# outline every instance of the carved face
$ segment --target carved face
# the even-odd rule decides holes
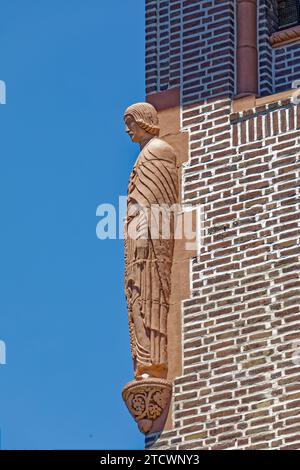
[[[125,130],[133,142],[138,143],[142,141],[147,133],[147,132],[140,127],[138,125],[134,119],[131,115],[127,115],[126,117],[125,115]]]

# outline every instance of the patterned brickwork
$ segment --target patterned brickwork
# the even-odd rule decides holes
[[[258,9],[258,43],[259,59],[260,95],[268,95],[273,93],[274,87],[273,62],[274,64],[274,52],[269,42],[270,35],[276,31],[278,27],[278,19],[277,0],[259,0]]]
[[[291,44],[274,50],[274,91],[279,92],[284,91],[292,87],[292,83],[297,80],[298,80],[300,84],[300,44],[299,43],[295,44]],[[296,86],[299,87],[299,84]]]
[[[147,94],[161,91],[175,87],[182,83],[182,93],[184,103],[193,102],[203,97],[215,96],[234,93],[234,17],[235,13],[234,0],[212,0],[208,1],[190,0],[172,0],[168,1],[156,0],[147,0],[146,19],[146,88]]]
[[[265,134],[258,129],[261,110],[252,110],[252,124],[254,128],[254,138],[245,144],[234,145],[234,127],[238,117],[230,114],[230,101],[217,101],[208,105],[185,108],[183,114],[183,124],[190,129],[190,161],[184,171],[184,184],[185,202],[200,205],[204,211],[204,235],[200,256],[191,261],[192,297],[183,303],[184,374],[175,381],[174,406],[175,430],[162,436],[153,448],[205,448],[214,449],[227,448],[258,449],[300,447],[300,353],[300,316],[299,203],[300,163],[298,150],[300,139],[297,107],[287,102],[277,104],[279,110],[267,109],[265,117],[277,113],[279,129],[286,128],[286,116],[293,114],[293,125],[284,131]]]
[[[182,0],[146,0],[146,82],[147,94],[162,91],[180,85],[181,73],[182,41],[181,42],[182,26],[181,16],[182,10]]]
[[[231,0],[146,0],[146,90],[148,94],[163,91],[183,84],[183,102],[193,102],[200,98],[220,95],[225,92],[229,96],[234,94],[235,1]],[[269,42],[270,35],[278,29],[277,0],[258,0],[258,40],[259,62],[259,89],[262,96],[291,88],[292,82],[300,78],[300,67],[299,63],[300,49],[300,42],[273,49]]]
[[[276,48],[272,48],[269,41],[270,35],[278,30],[278,19],[277,0],[259,0],[258,15],[258,29],[259,35],[258,39],[259,61],[259,66],[260,84],[259,82],[260,93],[262,96],[280,92],[291,88],[294,81],[300,79],[300,67],[299,63],[300,51],[300,41],[294,44],[290,44]]]
[[[174,382],[172,414],[175,428],[158,436],[148,436],[145,446],[155,449],[300,449],[300,197],[300,107],[287,99],[239,113],[232,113],[232,98],[234,91],[234,68],[232,60],[234,10],[230,1],[180,1],[181,8],[191,8],[190,14],[181,12],[181,46],[183,56],[185,44],[194,44],[184,61],[181,72],[182,112],[182,128],[189,131],[189,161],[184,167],[182,179],[184,202],[200,207],[203,215],[202,237],[199,255],[191,260],[190,270],[191,284],[190,298],[182,302],[183,373]],[[213,29],[220,29],[219,6],[225,7],[224,33],[229,45],[226,55],[223,51],[218,58],[213,53],[222,49],[218,39],[209,46],[214,37]],[[267,71],[269,61],[265,58],[264,84],[266,93],[270,84]],[[222,66],[222,71],[214,71],[217,60]],[[207,33],[207,48],[202,42]],[[194,25],[186,30],[187,24],[194,21]],[[155,92],[160,89],[156,81]],[[217,77],[220,72],[220,84]]]

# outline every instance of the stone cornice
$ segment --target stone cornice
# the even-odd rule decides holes
[[[287,29],[273,33],[270,37],[270,43],[272,47],[279,47],[283,45],[295,42],[300,40],[300,25],[298,25]]]

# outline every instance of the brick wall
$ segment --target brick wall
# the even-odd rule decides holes
[[[293,81],[300,80],[300,44],[299,43],[295,44],[291,44],[284,47],[278,48],[274,50],[274,88],[275,92],[280,92],[291,88]]]
[[[221,95],[225,93],[232,96],[234,92],[235,48],[235,0],[146,0],[146,90],[147,94],[159,92],[182,85],[183,102],[191,102],[204,97]],[[258,0],[258,37],[260,89],[260,94],[264,96],[290,88],[294,80],[300,79],[300,43],[292,44],[273,49],[269,43],[269,36],[278,29],[278,19],[277,0]]]
[[[159,436],[148,436],[146,446],[155,449],[300,449],[300,261],[299,256],[300,232],[299,221],[300,161],[299,157],[300,133],[300,109],[287,99],[239,113],[232,113],[232,98],[234,90],[234,66],[232,62],[234,44],[233,1],[176,1],[181,5],[181,48],[184,62],[181,73],[182,109],[182,127],[190,132],[189,161],[184,167],[183,176],[184,202],[202,207],[204,218],[203,235],[200,254],[191,260],[191,297],[183,301],[182,310],[183,374],[174,381],[173,410],[174,429]],[[184,46],[195,41],[195,52],[189,57],[184,57]],[[218,33],[222,28],[229,44],[228,48],[224,47],[214,29]],[[194,22],[193,28],[184,29],[189,22]],[[213,70],[222,63],[222,71]],[[207,46],[202,42],[207,36]],[[157,92],[160,88],[152,82]],[[193,9],[188,15],[186,8]]]
[[[258,0],[258,29],[259,33],[258,42],[259,57],[260,93],[263,96],[284,91],[292,87],[293,81],[300,79],[300,67],[299,63],[300,51],[300,43],[291,44],[273,49],[269,42],[270,35],[278,30],[278,17],[277,0]]]
[[[147,94],[162,91],[180,85],[181,71],[181,60],[182,54],[181,39],[182,21],[181,23],[182,0],[146,0],[146,84]]]
[[[258,40],[259,62],[259,75],[260,81],[259,86],[261,95],[268,95],[274,92],[274,69],[273,65],[274,59],[274,51],[269,42],[270,35],[278,29],[278,17],[277,0],[258,0]]]
[[[234,49],[235,45],[234,22],[235,11],[234,6],[234,0],[167,0],[146,0],[146,93],[149,94],[176,87],[182,83],[182,94],[184,103],[193,102],[205,97],[234,93]]]

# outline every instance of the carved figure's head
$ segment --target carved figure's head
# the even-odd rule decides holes
[[[139,143],[145,140],[150,139],[154,136],[158,136],[160,131],[159,126],[158,114],[155,108],[151,104],[147,103],[137,103],[127,108],[124,114],[125,128],[126,132],[130,137],[133,142]]]

